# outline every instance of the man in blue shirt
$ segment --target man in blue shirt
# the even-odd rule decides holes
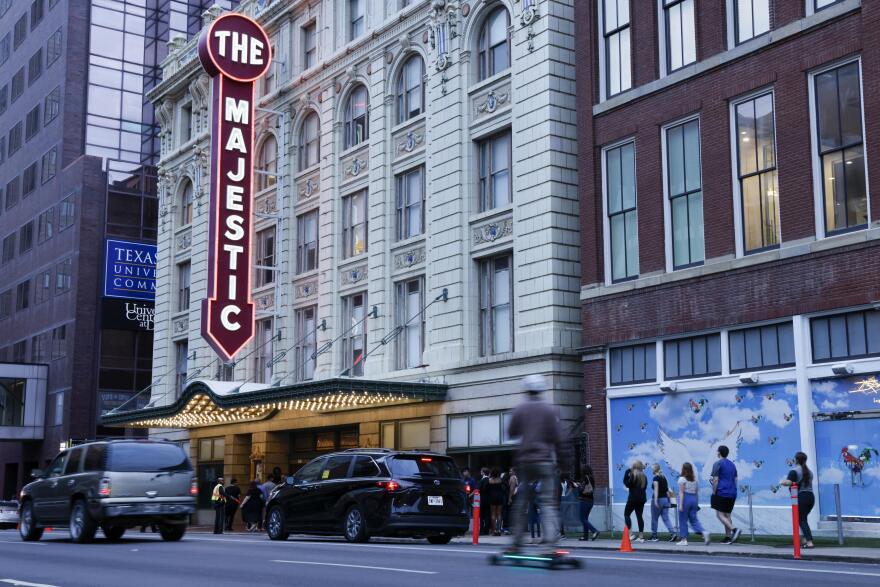
[[[725,528],[724,544],[730,544],[736,541],[740,535],[741,531],[733,526],[732,513],[737,495],[737,473],[736,466],[727,457],[730,449],[724,445],[719,445],[717,453],[719,459],[713,466],[711,474],[711,482],[713,489],[713,493],[711,497],[711,507],[715,510],[719,520]]]

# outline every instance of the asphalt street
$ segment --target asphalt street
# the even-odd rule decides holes
[[[100,533],[94,544],[80,545],[70,543],[66,529],[48,533],[38,543],[22,543],[15,531],[0,531],[0,586],[148,586],[205,585],[216,587],[228,585],[379,585],[383,587],[420,585],[582,585],[621,585],[623,581],[644,581],[652,586],[694,584],[823,586],[834,584],[851,586],[880,584],[880,565],[829,563],[677,554],[673,555],[574,552],[584,566],[578,570],[553,570],[491,566],[487,560],[492,548],[466,545],[433,546],[419,541],[378,541],[355,545],[340,540],[298,537],[285,542],[272,542],[262,535],[222,535],[190,533],[179,543],[166,543],[153,534],[130,533],[117,543],[106,542]]]

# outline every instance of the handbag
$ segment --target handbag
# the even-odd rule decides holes
[[[583,486],[581,491],[582,495],[592,495],[594,491],[593,485],[589,479],[590,478],[586,478]]]

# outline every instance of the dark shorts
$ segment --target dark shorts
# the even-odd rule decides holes
[[[712,494],[710,504],[712,508],[723,513],[732,513],[735,502],[735,498],[726,497]]]

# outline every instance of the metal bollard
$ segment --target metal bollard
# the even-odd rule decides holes
[[[836,522],[839,545],[843,545],[844,541],[841,506],[840,489],[840,484],[834,484],[834,496],[835,502]]]
[[[473,492],[473,544],[477,545],[479,541],[480,523],[480,492],[478,489]]]
[[[793,537],[794,559],[798,560],[801,558],[800,553],[799,521],[798,508],[798,488],[796,483],[793,483],[790,488],[792,503],[793,533]]]
[[[751,538],[751,542],[754,543],[755,541],[755,530],[753,512],[753,498],[750,486],[746,486],[748,500],[749,522]]]

